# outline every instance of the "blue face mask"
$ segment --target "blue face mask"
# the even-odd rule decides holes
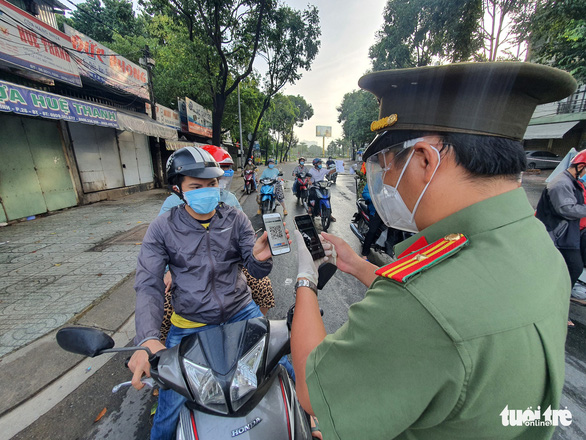
[[[234,176],[234,171],[235,170],[232,169],[224,171],[224,176],[226,177],[230,177]]]
[[[271,163],[268,165],[269,170],[270,169],[273,169],[275,165]]]
[[[216,187],[207,187],[189,191],[182,193],[187,204],[198,214],[206,214],[212,212],[218,205],[220,201],[220,188]]]
[[[318,169],[322,169],[322,164],[318,164],[317,167]]]
[[[586,175],[584,176],[579,178],[578,181],[579,179],[582,183],[586,184]]]
[[[302,161],[298,163],[302,166],[304,165],[304,162]]]

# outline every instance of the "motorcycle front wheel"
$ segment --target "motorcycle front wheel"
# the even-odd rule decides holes
[[[267,199],[262,202],[262,215],[270,213],[270,200]]]
[[[328,232],[327,231],[331,223],[331,210],[330,208],[322,207],[321,212],[321,219],[322,227],[324,232]]]

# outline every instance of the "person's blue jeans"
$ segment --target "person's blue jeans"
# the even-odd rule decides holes
[[[151,430],[151,440],[174,440],[176,429],[178,422],[180,411],[186,400],[186,398],[172,390],[159,390],[158,406],[153,421],[153,426]],[[166,341],[166,347],[170,348],[179,344],[183,337],[202,331],[217,327],[219,325],[208,325],[196,328],[184,329],[171,325]],[[226,323],[232,323],[264,316],[254,301],[252,301],[235,315],[229,319]],[[283,364],[293,379],[295,378],[292,366],[285,355],[279,363]]]

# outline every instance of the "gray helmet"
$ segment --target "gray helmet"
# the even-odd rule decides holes
[[[217,178],[223,176],[224,172],[215,160],[210,153],[199,147],[185,147],[173,153],[168,159],[166,168],[169,181],[172,181],[177,176],[181,175],[204,179]]]

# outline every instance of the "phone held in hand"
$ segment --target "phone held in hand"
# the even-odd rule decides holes
[[[279,213],[263,214],[263,221],[265,229],[268,233],[269,247],[273,256],[280,255],[290,252],[290,248],[282,218]]]
[[[294,220],[297,228],[303,237],[306,245],[310,252],[314,261],[315,260],[325,257],[325,253],[312,219],[309,215],[301,215],[295,217]]]

